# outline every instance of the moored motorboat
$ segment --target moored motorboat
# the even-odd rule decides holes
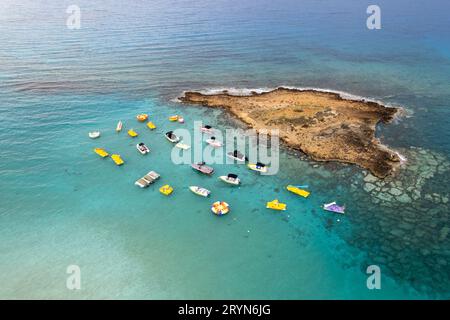
[[[200,131],[204,132],[202,133],[212,134],[214,133],[214,129],[209,125],[204,125],[206,126],[202,126],[200,129]]]
[[[171,194],[172,193],[174,189],[169,185],[165,185],[163,186],[158,190],[161,192],[161,193],[167,196]]]
[[[214,170],[213,168],[205,165],[205,162],[199,162],[201,163],[191,164],[191,166],[193,169],[198,171],[202,173],[210,175],[213,174]]]
[[[101,133],[99,132],[101,131],[92,131],[94,132],[89,132],[88,134],[91,139],[94,139],[99,138]]]
[[[208,189],[197,186],[190,186],[189,189],[194,193],[200,196],[207,197],[210,195],[211,191],[208,190]]]
[[[216,139],[214,136],[212,137],[211,138],[206,140],[207,143],[213,147],[217,148],[222,146],[222,143],[220,141],[216,140]]]
[[[279,210],[283,211],[287,209],[287,205],[278,201],[278,199],[275,199],[275,200],[268,202],[267,201],[266,208],[267,208],[275,210]]]
[[[256,164],[250,163],[247,165],[249,169],[260,172],[264,173],[268,172],[266,171],[268,170],[266,165],[262,163],[258,162]]]
[[[235,160],[239,162],[244,162],[248,160],[246,156],[238,151],[239,150],[235,150],[231,152],[229,152],[227,153],[227,157],[228,157]]]
[[[101,157],[103,158],[108,156],[109,155],[108,152],[107,152],[102,148],[96,148],[95,147],[94,152],[97,154]]]
[[[165,136],[170,142],[175,143],[179,141],[180,139],[180,138],[176,136],[173,132],[174,131],[170,131],[165,133]]]
[[[235,185],[239,185],[240,184],[240,180],[236,174],[229,173],[227,176],[221,176],[218,178],[225,182],[229,184]]]
[[[140,114],[136,116],[136,117],[138,121],[143,122],[147,120],[148,118],[148,114]]]
[[[128,134],[129,136],[134,138],[134,137],[138,136],[138,133],[133,130],[135,129],[130,129],[129,131],[128,129]]]
[[[185,121],[183,117],[179,116],[177,120],[179,123],[184,123]]]
[[[221,201],[217,201],[215,202],[214,202],[211,208],[211,209],[214,214],[219,216],[227,214],[230,210],[229,204],[225,202]]]
[[[336,213],[343,214],[345,213],[345,204],[344,206],[340,206],[335,202],[330,202],[332,203],[324,204],[323,207],[324,210]]]
[[[137,150],[142,154],[144,155],[150,152],[150,149],[142,142],[136,145]]]
[[[149,121],[147,123],[147,127],[152,130],[156,129],[156,126],[153,122]]]
[[[174,122],[178,121],[179,117],[178,115],[173,115],[175,116],[170,116],[169,119],[169,121]]]
[[[293,193],[306,198],[307,197],[310,195],[310,192],[302,189],[299,187],[308,187],[306,186],[299,186],[289,185],[285,188],[289,191]]]
[[[114,155],[111,155],[111,158],[117,166],[119,166],[123,164],[124,162],[120,155],[116,154],[112,154]]]

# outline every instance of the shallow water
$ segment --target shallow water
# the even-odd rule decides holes
[[[396,298],[448,298],[450,285],[448,196],[450,139],[448,128],[450,92],[449,23],[442,9],[449,6],[443,1],[412,5],[404,1],[379,1],[383,14],[383,30],[373,32],[365,29],[366,2],[305,1],[259,2],[189,1],[126,4],[118,0],[97,4],[78,0],[82,13],[82,29],[69,31],[65,25],[66,5],[41,1],[2,1],[0,19],[0,91],[1,206],[0,211],[0,297],[5,298],[327,298],[391,299]],[[366,172],[356,167],[339,164],[319,164],[289,150],[281,150],[279,175],[261,177],[242,166],[216,166],[217,174],[211,178],[199,175],[186,165],[175,166],[170,159],[171,145],[162,134],[180,126],[191,130],[196,119],[224,129],[242,126],[223,112],[173,102],[184,90],[220,88],[269,88],[281,85],[333,89],[405,107],[411,115],[387,126],[381,126],[378,135],[382,141],[408,157],[408,163],[392,183],[368,193]],[[66,266],[73,264],[81,266],[83,290],[71,291],[66,288]],[[365,268],[374,263],[382,269],[382,290],[367,290]],[[134,181],[150,170],[156,170],[162,177],[158,184],[143,190],[134,186]],[[96,146],[121,154],[126,164],[117,168],[110,159],[101,159],[91,151]],[[347,204],[348,214],[339,217],[322,211],[319,205],[332,200]],[[313,194],[306,200],[283,190],[288,183],[309,184]],[[231,214],[218,218],[209,213],[210,203],[220,199],[232,204]],[[216,177],[231,171],[238,173],[244,184],[237,189],[221,183]],[[407,202],[385,198],[393,186],[408,195],[419,189],[420,196]],[[288,211],[281,213],[265,209],[265,202],[276,198],[288,203]],[[159,128],[152,132],[135,120],[135,115],[145,111]],[[201,185],[213,191],[210,200],[192,195],[188,185]],[[152,150],[145,158],[136,151],[135,143],[144,141]],[[175,187],[172,197],[164,197],[157,190],[165,182]],[[186,124],[170,123],[167,119],[171,114],[183,114]],[[89,140],[87,132],[99,129],[103,135],[97,140]],[[132,126],[140,135],[134,140],[126,135],[126,130]],[[114,130],[118,120],[124,121],[124,131],[118,135]]]

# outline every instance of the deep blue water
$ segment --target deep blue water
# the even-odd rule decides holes
[[[0,5],[0,173],[0,298],[266,298],[389,299],[400,298],[450,298],[449,204],[427,201],[425,193],[448,197],[449,172],[442,169],[448,166],[450,150],[450,26],[448,1],[377,1],[382,13],[382,30],[371,31],[366,28],[366,7],[373,2],[356,0],[336,1],[116,1],[75,1],[81,9],[81,30],[68,30],[66,9],[73,1],[2,1]],[[241,166],[233,166],[245,183],[238,189],[228,188],[215,179],[197,175],[187,166],[175,166],[170,160],[171,145],[163,138],[164,131],[181,126],[167,121],[168,116],[181,113],[186,119],[185,127],[192,130],[192,122],[200,119],[222,129],[241,125],[222,112],[180,105],[172,100],[188,89],[233,88],[272,88],[280,85],[338,90],[404,107],[409,115],[392,124],[380,126],[378,134],[382,142],[408,156],[409,179],[399,177],[405,187],[412,181],[421,186],[422,197],[408,203],[394,203],[390,206],[377,205],[360,186],[364,178],[361,168],[336,164],[318,164],[283,149],[280,157],[281,169],[277,176],[260,177]],[[153,151],[145,158],[136,152],[133,139],[113,131],[118,120],[123,120],[126,128],[134,127]],[[81,266],[83,290],[71,291],[66,288],[66,266],[73,264]],[[382,290],[367,290],[365,268],[374,263],[382,269]],[[135,180],[150,170],[157,170],[164,180],[144,191],[132,185]],[[116,168],[109,159],[100,160],[91,150],[98,146],[120,153],[127,163]],[[348,205],[348,214],[340,218],[321,211],[320,204],[335,199]],[[299,199],[283,190],[287,183],[309,183],[313,194],[307,199]],[[219,219],[208,210],[215,198],[232,203],[232,213]],[[288,212],[279,214],[265,209],[265,202],[276,197],[288,203]],[[197,183],[214,191],[211,199],[196,198],[186,187]],[[152,132],[135,120],[136,113],[147,112],[159,128]],[[176,192],[168,199],[157,192],[162,182],[173,184]],[[417,149],[440,160],[421,166]],[[103,132],[100,140],[89,140],[86,133],[97,128]],[[225,174],[231,167],[217,166],[218,173]],[[433,173],[416,182],[424,171]]]

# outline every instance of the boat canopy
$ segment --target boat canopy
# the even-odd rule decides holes
[[[213,128],[209,125],[205,125],[204,128],[209,129]]]
[[[235,174],[230,174],[232,173],[228,174],[229,179],[230,178],[236,179],[239,177]]]
[[[256,166],[261,167],[265,167],[266,165],[260,162],[258,162],[257,161]]]

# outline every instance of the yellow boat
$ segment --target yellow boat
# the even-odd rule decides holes
[[[138,121],[143,122],[147,120],[148,118],[148,114],[140,114],[136,116],[136,117]]]
[[[293,193],[306,198],[306,196],[307,198],[310,194],[311,193],[305,190],[304,190],[292,185],[289,185],[285,188],[289,191]]]
[[[150,121],[147,123],[147,127],[152,130],[156,128],[156,125]]]
[[[278,199],[275,199],[275,200],[268,202],[267,203],[266,208],[272,209],[275,210],[281,210],[283,211],[287,209],[287,205],[278,201]]]
[[[171,194],[173,191],[173,187],[172,187],[169,185],[166,185],[162,186],[159,190],[161,193],[167,196]]]
[[[108,152],[107,153],[104,149],[100,148],[95,148],[94,151],[96,153],[103,158],[108,156],[109,155]]]
[[[120,156],[121,155],[116,154],[112,154],[114,155],[111,155],[111,159],[115,162],[115,164],[119,166],[123,164],[124,162]]]
[[[136,132],[132,129],[131,129],[129,130],[128,131],[128,135],[132,137],[134,137],[138,136],[138,133]]]
[[[169,121],[176,122],[174,121],[178,121],[179,117],[178,115],[173,115],[175,116],[170,116],[169,119]]]

